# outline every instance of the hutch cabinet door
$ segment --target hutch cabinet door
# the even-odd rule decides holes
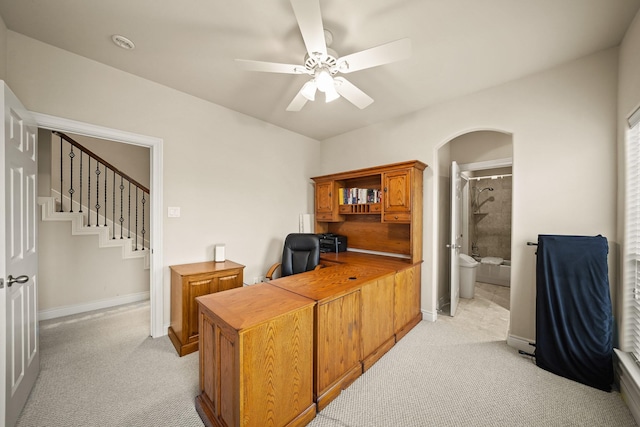
[[[325,182],[316,184],[316,212],[321,213],[331,213],[333,209],[333,181],[329,182]]]
[[[407,213],[411,211],[411,169],[404,169],[398,171],[383,173],[383,184],[384,192],[383,196],[384,202],[384,212],[403,212]]]

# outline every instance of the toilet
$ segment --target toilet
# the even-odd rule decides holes
[[[460,297],[469,299],[473,298],[475,290],[476,274],[476,270],[479,264],[479,263],[470,256],[466,254],[459,254],[460,278]]]

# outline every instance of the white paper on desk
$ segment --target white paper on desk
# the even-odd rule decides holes
[[[299,225],[299,232],[302,233],[313,233],[313,215],[311,214],[300,214]]]

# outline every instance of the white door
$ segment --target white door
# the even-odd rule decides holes
[[[0,344],[1,376],[5,385],[0,401],[1,423],[7,427],[13,427],[24,406],[39,372],[39,333],[37,319],[37,214],[36,210],[37,144],[37,128],[27,111],[6,85],[0,80],[3,102],[2,145],[0,149],[0,211],[2,244],[0,250],[0,278],[3,282],[0,292]]]
[[[459,299],[460,280],[459,269],[459,256],[461,244],[462,232],[462,214],[461,210],[462,190],[462,178],[459,167],[454,160],[451,166],[451,199],[450,242],[447,246],[450,250],[450,315],[454,316],[456,312]]]

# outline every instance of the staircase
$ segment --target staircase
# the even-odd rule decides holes
[[[55,131],[52,134],[59,137],[59,146],[52,147],[52,151],[59,151],[59,158],[51,163],[58,169],[51,171],[52,186],[59,183],[59,189],[51,189],[51,197],[38,197],[38,203],[41,207],[42,221],[72,221],[72,235],[98,235],[98,247],[103,248],[121,247],[123,259],[132,258],[143,258],[145,270],[149,268],[150,259],[149,238],[146,229],[149,225],[149,211],[144,208],[149,199],[149,190],[113,165],[63,133]]]
[[[136,248],[135,239],[130,237],[112,237],[113,224],[109,220],[107,226],[91,226],[85,225],[86,218],[85,214],[77,211],[73,212],[59,212],[55,209],[60,204],[56,201],[56,197],[38,197],[38,203],[41,207],[41,217],[42,221],[71,221],[72,225],[71,229],[74,236],[79,236],[94,235],[98,236],[98,248],[105,248],[122,247],[122,259],[137,258],[144,258],[144,268],[149,270],[150,262],[150,250],[140,246]]]

